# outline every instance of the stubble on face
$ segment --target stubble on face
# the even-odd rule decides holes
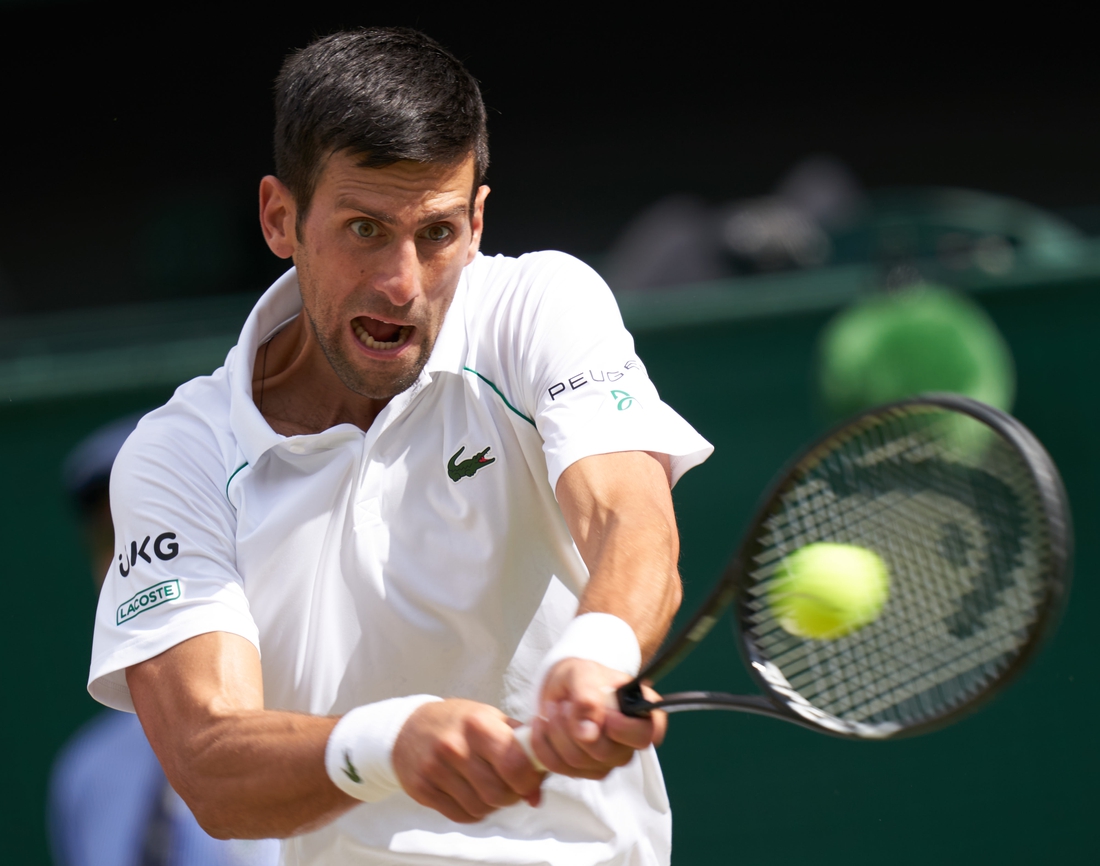
[[[379,169],[360,166],[353,155],[338,153],[329,156],[308,210],[299,223],[293,252],[303,304],[303,329],[316,354],[349,392],[372,401],[386,401],[415,385],[430,358],[464,268],[476,253],[487,186],[477,187],[473,201],[470,196],[474,181],[473,157],[454,164],[400,162]]]
[[[331,367],[344,386],[354,393],[372,400],[387,400],[409,389],[418,379],[430,357],[450,303],[441,307],[416,310],[412,304],[399,307],[388,303],[381,297],[372,297],[367,309],[360,303],[352,310],[333,310],[324,307],[324,294],[313,275],[308,256],[300,256],[296,264],[302,297],[310,301],[302,305],[312,333]],[[399,320],[415,327],[415,341],[395,360],[366,362],[357,354],[353,357],[347,346],[346,323],[354,317],[366,315],[387,321]],[[329,332],[319,323],[318,319],[332,323]]]

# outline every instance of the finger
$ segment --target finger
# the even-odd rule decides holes
[[[441,764],[463,781],[476,795],[480,802],[491,808],[499,808],[517,803],[524,792],[515,791],[498,773],[492,762],[498,754],[516,745],[514,735],[509,727],[500,723],[503,718],[475,717],[467,719],[466,736],[458,740],[448,739],[440,741],[437,747]],[[463,789],[444,786],[446,790],[458,796]],[[457,797],[464,807],[477,814],[463,798]]]
[[[578,659],[565,659],[557,664],[549,674],[543,688],[542,714],[546,714],[546,705],[552,701],[570,701],[573,708],[573,729],[570,734],[580,741],[587,742],[595,741],[598,737],[604,714],[610,708],[618,708],[614,696],[614,686],[608,682],[608,676],[623,676],[598,664]]]
[[[657,746],[661,745],[665,737],[668,726],[668,713],[661,711],[653,711],[650,716],[654,724],[654,729],[653,744]],[[661,695],[648,684],[643,684],[642,689],[643,695],[649,702],[656,703],[661,700]]]
[[[556,751],[567,765],[576,769],[596,769],[599,765],[599,761],[590,755],[575,738],[576,726],[572,708],[569,702],[564,701],[555,704],[550,708],[546,728],[546,736]]]
[[[608,714],[604,730],[607,738],[633,750],[639,750],[647,748],[654,743],[658,728],[663,721],[653,717],[643,718],[630,717],[620,713],[615,712]]]
[[[590,695],[581,694],[574,697],[570,700],[562,702],[563,717],[570,734],[578,743],[594,743],[599,739],[605,714],[604,707],[599,703],[591,699]]]
[[[524,748],[516,739],[514,735],[510,735],[508,741],[492,752],[489,759],[492,768],[508,787],[520,797],[529,798],[537,793],[546,774],[533,765]]]
[[[663,743],[668,727],[668,713],[661,711],[653,711],[652,716],[654,723],[654,728],[653,745],[659,746]]]
[[[467,782],[483,802],[494,808],[500,808],[515,804],[525,792],[517,791],[501,776],[492,764],[478,756],[473,758],[465,765],[454,768]]]
[[[597,735],[594,739],[573,737],[576,743],[591,759],[601,764],[609,766],[621,766],[630,761],[632,757],[632,752],[635,747],[630,741],[624,743],[615,738],[607,736],[606,724],[614,716],[622,716],[616,711],[602,710],[604,728],[597,731]],[[570,709],[569,705],[565,703],[564,712],[568,713]],[[577,730],[577,726],[566,726],[573,731]],[[573,708],[573,712],[577,712],[577,708]]]
[[[599,779],[603,778],[609,770],[603,769],[580,769],[565,760],[549,737],[550,722],[542,718],[536,718],[532,724],[532,734],[531,743],[536,755],[546,768],[550,772],[573,777]]]
[[[525,748],[518,742],[512,726],[521,724],[501,714],[490,719],[482,718],[469,727],[469,744],[478,762],[466,769],[460,760],[452,763],[464,774],[485,801],[499,807],[511,805],[522,798],[535,807],[541,802],[541,784],[546,774],[534,766]]]
[[[614,687],[601,680],[595,681],[583,682],[569,692],[568,699],[564,704],[570,717],[570,733],[578,743],[594,743],[600,738],[605,720],[609,712],[618,711],[618,705]]]
[[[471,814],[451,795],[437,786],[425,780],[421,781],[406,788],[407,793],[419,804],[438,811],[450,820],[460,823],[473,823],[479,821],[480,817]]]
[[[588,750],[605,751],[600,743],[577,743],[572,737],[564,713],[560,710],[553,714],[546,724],[545,736],[555,752],[568,769],[556,771],[570,775],[588,778],[603,778],[611,769],[629,760],[629,749],[621,756],[595,756]]]
[[[506,786],[507,790],[517,798],[528,798],[537,793],[545,774],[534,767],[523,746],[518,741],[513,727],[521,727],[520,722],[502,715],[470,726],[469,741],[474,754],[484,762],[484,770],[492,775],[496,783]]]
[[[481,796],[474,784],[466,775],[472,765],[465,768],[466,772],[461,772],[455,768],[446,764],[440,766],[434,781],[441,791],[451,797],[465,813],[469,814],[476,822],[498,808]],[[506,806],[519,800],[518,796],[512,794],[512,800]]]
[[[562,774],[565,770],[566,766],[546,736],[546,719],[540,715],[531,721],[528,741],[535,760],[548,772]]]

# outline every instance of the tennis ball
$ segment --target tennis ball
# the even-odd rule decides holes
[[[784,558],[768,590],[768,601],[781,626],[789,633],[800,637],[825,640],[835,639],[859,629],[877,618],[889,594],[889,577],[885,562],[875,553],[859,546],[824,542],[807,545]]]

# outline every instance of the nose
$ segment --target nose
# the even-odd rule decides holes
[[[381,257],[373,281],[373,287],[384,295],[396,307],[402,307],[410,303],[421,294],[422,281],[420,263],[415,241],[411,238],[395,240],[377,253]]]

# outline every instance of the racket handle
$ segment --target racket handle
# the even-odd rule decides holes
[[[546,772],[547,768],[542,763],[535,754],[531,744],[532,730],[530,725],[525,724],[513,730],[514,736],[527,755],[533,766],[540,772]]]
[[[646,718],[651,715],[651,711],[658,706],[644,698],[642,691],[641,680],[637,678],[618,689],[616,693],[615,700],[618,709],[625,715],[637,718]]]

